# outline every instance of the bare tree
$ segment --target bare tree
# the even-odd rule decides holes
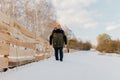
[[[53,28],[55,23],[56,23],[55,14],[55,12],[51,3],[49,2],[46,1],[48,0],[0,0],[0,10],[7,15],[10,16],[16,20],[21,24],[25,26],[25,28],[26,28],[40,36],[44,37],[44,38],[48,39],[48,37]]]

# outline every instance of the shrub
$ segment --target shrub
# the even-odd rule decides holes
[[[79,40],[73,39],[71,40],[69,40],[68,43],[68,47],[73,49],[84,50],[90,50],[92,46],[90,42],[86,41],[88,42],[77,41]]]
[[[120,41],[113,40],[109,40],[111,41],[108,41],[103,44],[99,44],[96,49],[101,52],[112,53],[120,53]]]

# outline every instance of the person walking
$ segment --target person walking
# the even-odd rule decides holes
[[[53,31],[52,30],[52,34],[50,36],[50,45],[53,45],[55,57],[56,60],[59,61],[57,60],[63,61],[63,48],[65,44],[66,46],[67,42],[67,38],[64,32],[64,29],[63,31],[60,24],[56,24],[56,25]]]

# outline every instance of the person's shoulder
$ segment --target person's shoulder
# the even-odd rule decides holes
[[[53,29],[52,32],[55,32],[56,30],[57,29]]]
[[[62,28],[60,29],[63,34],[64,32],[64,30]]]

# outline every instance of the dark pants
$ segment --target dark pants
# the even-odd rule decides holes
[[[62,62],[63,58],[63,47],[59,48],[54,48],[55,52],[55,59],[58,60],[60,59]]]

